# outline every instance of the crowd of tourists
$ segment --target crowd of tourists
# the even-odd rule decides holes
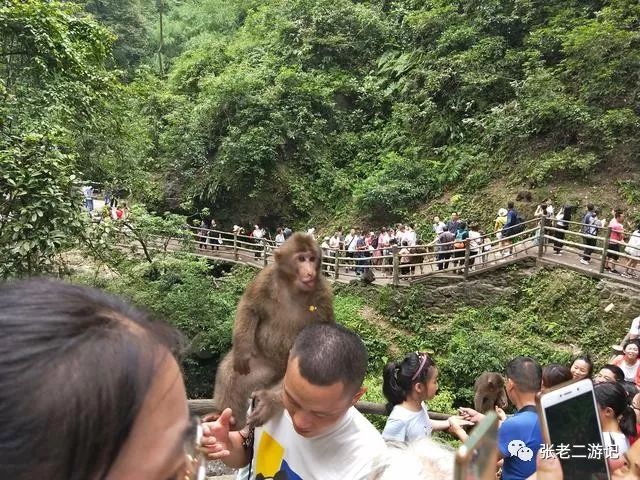
[[[189,420],[185,389],[176,355],[181,339],[174,330],[119,300],[94,289],[53,281],[31,280],[0,286],[0,394],[0,478],[65,480],[93,478],[163,480],[170,479],[204,480],[204,456],[238,467],[250,478],[304,479],[452,480],[454,460],[452,448],[431,439],[433,431],[447,431],[461,440],[468,439],[467,429],[481,420],[484,414],[465,407],[447,420],[430,420],[427,404],[438,392],[438,366],[427,352],[414,352],[388,364],[382,374],[389,415],[381,434],[353,407],[365,391],[362,386],[367,366],[367,351],[360,337],[342,326],[329,323],[315,323],[303,329],[293,345],[283,384],[283,399],[288,422],[280,423],[277,438],[253,450],[249,431],[232,431],[232,412],[227,409],[215,420],[200,424],[197,419]],[[597,370],[588,355],[580,355],[569,365],[552,364],[542,367],[532,357],[515,357],[505,367],[506,394],[516,411],[511,416],[499,409],[498,447],[502,480],[562,479],[557,462],[529,461],[511,453],[509,445],[515,438],[537,453],[543,442],[534,403],[536,394],[565,381],[592,378],[606,447],[615,454],[610,459],[611,469],[621,474],[615,478],[640,479],[639,473],[623,465],[639,461],[640,411],[640,316],[633,321],[622,352]],[[255,474],[256,468],[273,475]]]
[[[435,252],[435,268],[441,271],[450,269],[460,274],[465,259],[467,242],[469,251],[468,266],[472,270],[478,265],[510,256],[514,253],[513,243],[525,231],[525,221],[516,208],[514,202],[508,202],[505,207],[499,208],[490,230],[484,230],[477,221],[463,219],[458,212],[453,212],[446,222],[437,216],[433,218],[430,238],[421,238],[413,223],[384,226],[376,231],[352,228],[348,230],[338,229],[331,235],[318,240],[327,259],[346,256],[346,262],[359,276],[369,269],[387,269],[393,262],[392,258],[394,246],[399,251],[401,275],[413,275],[418,271],[424,273],[424,264],[429,252]],[[603,232],[610,228],[605,270],[626,277],[636,277],[636,268],[640,259],[640,224],[625,226],[624,210],[613,209],[609,220],[592,204],[588,204],[585,211],[580,214],[578,232],[581,237],[572,241],[581,245],[580,263],[590,265],[598,242],[603,240]],[[544,218],[553,240],[540,239],[537,225],[530,226],[534,231],[530,236],[534,246],[543,241],[553,248],[553,255],[561,256],[565,250],[566,237],[572,223],[576,223],[576,208],[568,204],[556,209],[549,198],[537,205],[534,215],[535,219]],[[229,234],[229,240],[234,234],[247,236],[249,242],[260,246],[256,249],[262,252],[263,240],[269,239],[277,249],[292,233],[291,227],[278,227],[273,237],[264,227],[256,224],[250,229],[235,224]],[[216,230],[217,225],[214,219],[206,219],[200,224],[198,232],[198,244],[201,249],[211,248],[215,249],[224,244],[225,233]],[[316,229],[311,227],[307,233],[315,237]],[[620,252],[632,257],[621,259]],[[330,272],[333,267],[327,267],[325,271]]]

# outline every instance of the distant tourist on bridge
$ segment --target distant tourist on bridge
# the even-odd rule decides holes
[[[622,272],[618,270],[615,267],[619,258],[620,246],[620,242],[624,242],[624,227],[622,223],[624,218],[624,213],[620,208],[613,211],[613,217],[609,223],[610,233],[609,246],[607,254],[607,259],[605,265],[605,270],[611,271],[613,273],[619,274]]]
[[[598,212],[593,204],[588,204],[586,213],[584,215],[582,221],[581,233],[583,234],[583,239],[585,246],[583,255],[580,261],[582,264],[589,265],[591,260],[591,256],[594,251],[594,248],[597,244],[598,222]]]

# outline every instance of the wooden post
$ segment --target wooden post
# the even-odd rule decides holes
[[[463,276],[465,280],[468,278],[469,270],[470,245],[470,241],[469,238],[468,238],[464,240],[465,247],[464,268],[463,272]]]
[[[268,263],[267,258],[267,252],[268,254],[267,248],[268,246],[266,241],[263,241],[263,266],[266,267]]]
[[[334,278],[336,281],[339,277],[339,266],[340,254],[340,250],[338,249],[334,251],[335,256],[334,267]]]
[[[545,228],[546,218],[543,214],[540,219],[539,224],[539,234],[538,241],[539,241],[537,254],[538,258],[540,258],[544,255],[544,251],[545,237],[544,239],[545,232]]]
[[[238,233],[234,232],[233,246],[234,258],[237,262],[238,258],[238,254],[237,239],[237,234]]]
[[[599,273],[602,274],[604,273],[607,257],[607,253],[609,246],[610,236],[611,230],[610,226],[605,229],[605,239],[604,237],[602,256],[599,271]]]
[[[392,281],[394,286],[398,286],[399,284],[399,265],[400,261],[399,254],[399,250],[397,245],[393,245],[392,247],[393,259],[393,279]]]

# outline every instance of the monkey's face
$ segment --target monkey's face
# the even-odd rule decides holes
[[[311,291],[315,289],[317,276],[317,263],[318,259],[315,251],[305,251],[301,252],[297,252],[293,257],[293,260],[297,274],[296,279],[296,286],[303,291]]]

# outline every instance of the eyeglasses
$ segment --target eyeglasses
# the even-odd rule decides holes
[[[185,480],[204,480],[206,476],[206,459],[202,452],[203,429],[199,417],[192,417],[190,427],[185,438],[184,451],[186,458],[186,467],[182,478]]]

